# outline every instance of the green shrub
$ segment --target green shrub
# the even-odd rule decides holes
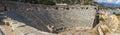
[[[120,14],[115,14],[116,16],[120,16]]]
[[[101,21],[105,21],[105,18],[104,20],[101,16],[99,19]]]

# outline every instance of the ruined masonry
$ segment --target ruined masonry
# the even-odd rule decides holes
[[[52,32],[54,33],[58,33],[58,32],[70,29],[79,29],[81,30],[90,29],[92,28],[96,13],[97,9],[96,11],[97,7],[88,5],[52,5],[54,6],[48,5],[43,5],[39,4],[41,5],[35,4],[29,4],[21,3],[7,2],[8,3],[4,2],[0,2],[0,8],[2,7],[6,8],[6,11],[4,11],[4,14],[6,17],[7,18],[2,20],[11,19],[11,22],[13,22],[9,25],[13,27],[13,30],[17,30],[22,29],[18,27],[26,27],[23,29],[27,28],[26,29],[30,27],[30,28],[32,27],[40,31],[49,32],[51,32],[50,29],[49,30],[47,26],[52,27]],[[21,32],[27,33],[24,31],[22,30]],[[31,33],[32,31],[30,32],[26,32],[28,33]],[[4,4],[6,5],[3,5]]]

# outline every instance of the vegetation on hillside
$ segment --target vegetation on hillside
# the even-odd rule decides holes
[[[62,3],[71,4],[75,4],[79,3],[79,0],[21,0],[23,1],[15,0],[10,0],[13,1],[22,2],[34,4],[40,4],[51,5],[55,5],[57,3]]]
[[[104,7],[103,5],[98,3],[91,0],[20,0],[22,1],[18,0],[10,0],[13,1],[22,2],[27,3],[36,4],[40,4],[51,5],[55,5],[57,3],[61,3],[72,4],[76,4],[89,5],[97,6],[100,10],[104,10],[111,9],[116,9],[114,8],[108,7]]]

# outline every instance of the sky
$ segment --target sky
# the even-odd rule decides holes
[[[116,4],[120,4],[120,0],[93,0],[99,3],[111,3]]]
[[[114,7],[120,7],[120,0],[92,0],[101,4],[103,4],[103,6]]]

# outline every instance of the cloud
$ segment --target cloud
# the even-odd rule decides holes
[[[110,3],[114,3],[114,0],[105,0],[105,2]],[[103,0],[103,2],[104,2],[104,1]]]
[[[105,0],[94,0],[92,1],[99,2],[100,3],[104,1]]]
[[[120,0],[118,0],[114,3],[119,4],[120,4]]]
[[[120,7],[120,0],[92,0],[99,3],[106,7]]]

